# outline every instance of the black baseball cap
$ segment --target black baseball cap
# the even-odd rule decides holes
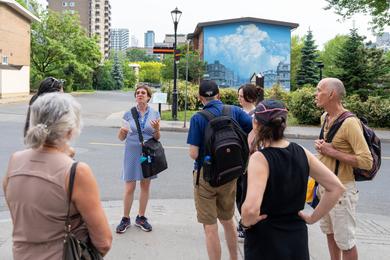
[[[212,97],[218,94],[219,93],[219,89],[218,86],[215,81],[211,80],[202,80],[199,87],[199,95],[205,97]]]

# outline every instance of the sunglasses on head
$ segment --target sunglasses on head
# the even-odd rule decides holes
[[[52,80],[52,84],[50,86],[51,89],[54,85],[55,84],[57,83],[58,84],[62,87],[65,81],[65,80],[60,79],[60,80],[53,77],[50,77],[48,78]]]

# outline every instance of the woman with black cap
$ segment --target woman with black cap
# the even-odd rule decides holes
[[[265,100],[257,105],[253,121],[253,129],[255,133],[256,147],[264,147],[252,154],[249,162],[247,195],[241,211],[242,218],[240,222],[246,231],[245,246],[245,259],[291,259],[302,260],[309,259],[307,227],[306,223],[311,224],[317,221],[335,205],[344,190],[343,186],[336,176],[311,153],[296,143],[288,142],[284,137],[284,131],[286,127],[287,111],[283,103],[275,100]],[[326,194],[312,213],[308,214],[301,212],[304,208],[307,183],[309,175],[326,188]]]

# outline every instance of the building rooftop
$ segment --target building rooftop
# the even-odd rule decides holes
[[[220,20],[207,22],[199,23],[197,25],[194,32],[194,35],[198,35],[203,27],[226,24],[231,23],[250,22],[259,23],[263,23],[277,25],[283,26],[290,27],[291,30],[297,28],[300,24],[287,22],[272,20],[264,19],[260,18],[248,17],[241,17],[243,18],[239,18]]]
[[[31,22],[35,21],[39,22],[40,20],[33,14],[17,2],[14,0],[0,0],[0,4],[4,4],[8,6],[13,9],[21,15],[27,19]]]

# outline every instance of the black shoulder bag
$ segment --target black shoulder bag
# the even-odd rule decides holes
[[[71,167],[69,179],[68,194],[68,206],[67,217],[65,223],[65,232],[66,232],[64,241],[63,256],[63,260],[103,260],[102,256],[91,242],[89,239],[85,242],[78,239],[71,233],[70,214],[70,208],[73,189],[74,182],[76,171],[77,163],[79,162],[74,162]]]
[[[167,169],[168,167],[165,154],[164,149],[161,143],[153,137],[148,140],[144,142],[139,121],[139,116],[136,108],[134,106],[131,110],[132,115],[136,124],[138,134],[140,143],[142,148],[142,152],[141,156],[145,158],[141,163],[142,171],[144,178],[149,178]]]

